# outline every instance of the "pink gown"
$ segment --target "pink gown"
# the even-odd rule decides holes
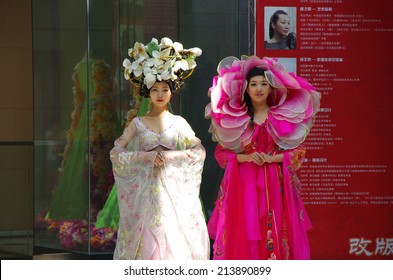
[[[261,125],[254,124],[253,141],[254,145],[248,148],[248,153],[255,151],[272,154],[283,153],[284,157],[283,163],[266,163],[260,166],[250,162],[238,163],[235,153],[218,145],[215,152],[215,157],[220,166],[226,169],[221,183],[220,190],[214,211],[209,221],[208,228],[211,238],[216,240],[213,246],[215,259],[309,259],[309,248],[307,236],[307,230],[312,227],[300,197],[300,184],[295,172],[300,166],[306,150],[302,147],[283,151],[279,149],[267,131],[266,124],[269,118]]]
[[[225,171],[214,210],[208,224],[209,235],[214,241],[214,259],[310,259],[310,253],[307,232],[312,226],[301,200],[301,187],[295,171],[300,168],[305,155],[304,142],[314,122],[316,114],[320,107],[320,93],[304,79],[286,71],[284,67],[275,59],[252,56],[239,59],[232,57],[223,58],[218,67],[218,75],[213,78],[213,85],[210,90],[211,103],[206,106],[205,117],[211,119],[211,125],[209,130],[212,134],[212,140],[219,143],[215,152],[215,159]],[[267,104],[270,108],[267,119],[261,124],[252,123],[247,106],[244,101],[244,93],[247,87],[246,75],[254,67],[263,68],[265,77],[273,88],[267,99]],[[265,163],[261,166],[249,162],[237,163],[237,153],[251,153],[255,151],[271,154],[283,153],[283,163]]]

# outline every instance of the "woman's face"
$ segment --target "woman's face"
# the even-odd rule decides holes
[[[272,25],[273,29],[274,29],[276,34],[282,36],[287,36],[290,30],[290,19],[288,15],[283,14],[279,14],[278,17],[278,19],[276,23],[273,22]]]
[[[170,100],[171,96],[171,91],[170,87],[167,82],[163,81],[157,81],[159,82],[155,82],[155,83],[150,90],[150,97],[152,105],[159,106],[157,107],[167,106]]]
[[[272,89],[265,76],[260,75],[258,76],[251,77],[247,87],[247,92],[250,96],[252,102],[258,104],[265,103],[267,102],[267,98],[270,93]]]

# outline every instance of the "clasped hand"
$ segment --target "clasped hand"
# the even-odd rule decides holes
[[[262,165],[265,163],[271,163],[273,159],[273,157],[272,156],[262,152],[261,153],[255,152],[253,153],[248,155],[248,160],[249,162],[253,162],[258,165]]]
[[[160,152],[158,152],[155,158],[154,165],[156,167],[161,167],[164,163],[164,158],[162,153]]]

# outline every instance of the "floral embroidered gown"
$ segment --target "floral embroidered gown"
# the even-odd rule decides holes
[[[118,195],[120,218],[117,242],[114,254],[114,259],[175,259],[180,260],[209,259],[209,240],[205,221],[199,196],[201,177],[205,156],[205,150],[187,122],[181,116],[175,116],[173,123],[162,132],[156,132],[148,128],[139,117],[135,118],[124,131],[123,136],[117,139],[111,153],[111,157]],[[154,169],[154,162],[157,148],[164,150],[164,166]],[[131,136],[131,140],[128,144],[124,144],[124,139]]]

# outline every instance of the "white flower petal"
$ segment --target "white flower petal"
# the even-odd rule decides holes
[[[145,77],[144,79],[144,83],[147,87],[149,89],[153,86],[156,81],[156,76],[151,74],[152,73],[148,73]]]
[[[142,55],[142,57],[146,57],[147,53],[146,52],[146,48],[142,43],[136,42],[134,45],[134,47],[130,55],[132,57],[136,60],[138,60]]]
[[[168,59],[168,58],[170,55],[171,48],[167,48],[163,50],[162,50],[160,54],[160,58],[163,59]]]
[[[164,65],[164,60],[160,59],[156,59],[155,62],[155,66],[158,67],[162,67],[163,63]]]
[[[150,67],[155,65],[156,59],[154,58],[149,58],[147,61],[146,66]]]
[[[177,61],[176,62],[174,67],[174,71],[176,72],[180,69],[185,70],[183,71],[188,70],[189,70],[188,66],[188,62],[184,59],[182,59]]]
[[[135,77],[138,77],[142,75],[142,69],[143,68],[139,67],[133,70],[133,72]]]
[[[166,37],[165,37],[161,39],[161,44],[163,48],[171,47],[173,46],[173,42],[170,38]]]
[[[192,69],[196,67],[197,65],[195,61],[193,60],[187,60],[188,64],[188,69]]]
[[[150,73],[152,73],[152,68],[148,67],[144,67],[143,70],[143,74],[146,75]]]
[[[164,68],[169,69],[167,68],[172,68],[172,67],[174,64],[175,60],[169,60],[171,61],[166,61],[164,67]]]
[[[128,50],[128,54],[131,58],[132,56],[132,54],[134,49],[133,48],[129,48]]]
[[[167,70],[166,70],[162,72],[161,75],[162,79],[165,80],[169,80],[171,77],[171,72],[170,72]]]
[[[140,65],[141,64],[137,61],[134,61],[131,66],[131,68],[132,70],[137,69]]]
[[[202,54],[202,50],[200,48],[196,47],[195,47],[193,48],[192,48],[188,50],[187,51],[191,52],[195,57],[200,56]]]
[[[128,69],[131,68],[131,64],[132,65],[129,59],[127,59],[127,58],[123,60],[123,67]]]
[[[151,42],[157,44],[158,46],[158,40],[156,38],[152,38]]]
[[[177,42],[175,42],[173,46],[174,49],[176,53],[180,53],[178,52],[183,50],[183,45],[181,43]]]
[[[155,49],[152,53],[153,58],[159,58],[160,56],[160,52],[156,50]]]

